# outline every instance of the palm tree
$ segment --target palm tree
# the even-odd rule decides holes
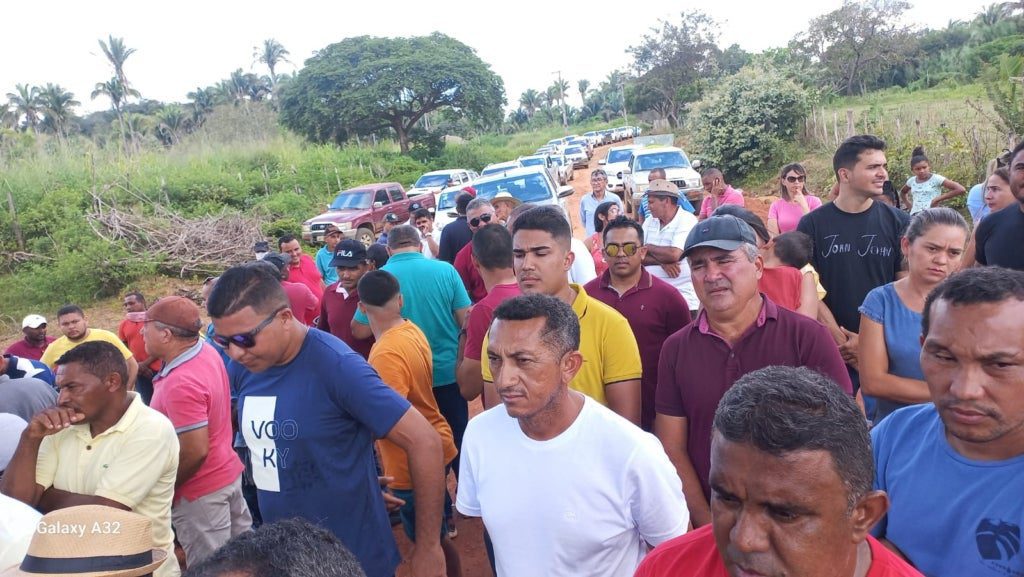
[[[82,104],[75,99],[73,94],[59,85],[47,83],[46,87],[41,90],[40,99],[44,114],[43,125],[57,134],[59,140],[63,141],[67,137],[69,128],[75,117],[73,108]]]
[[[286,58],[290,53],[279,42],[272,38],[263,41],[262,48],[258,47],[254,47],[254,58],[259,62],[264,64],[268,67],[270,74],[271,86],[276,85],[278,79],[275,70],[277,65],[282,62],[291,62]]]
[[[590,84],[589,80],[583,79],[580,79],[577,84],[578,90],[581,95],[581,99],[585,102],[587,94]]]
[[[123,108],[129,96],[139,97],[139,91],[126,87],[116,75],[108,81],[97,83],[91,94],[91,98],[94,99],[99,96],[106,96],[111,102],[111,107],[118,119],[122,136],[127,136],[125,120]]]
[[[213,110],[215,99],[214,89],[198,87],[195,91],[187,93],[187,97],[192,101],[190,102],[193,126],[201,126],[205,121],[207,114]]]
[[[519,101],[520,107],[523,108],[526,113],[528,118],[532,118],[534,114],[540,106],[541,95],[535,89],[528,89],[521,94]]]
[[[17,84],[15,93],[6,93],[9,100],[9,104],[13,111],[14,116],[18,120],[24,119],[24,126],[26,130],[31,128],[33,133],[37,133],[42,111],[42,105],[39,94],[39,88],[35,86],[31,86],[27,84]]]
[[[128,57],[137,51],[133,48],[127,48],[124,43],[123,38],[116,38],[109,34],[107,43],[102,40],[98,41],[103,51],[104,55],[114,68],[115,76],[119,81],[122,86],[126,89],[130,89],[130,84],[124,72],[124,64]]]
[[[178,143],[184,133],[188,130],[190,123],[188,116],[179,104],[167,104],[156,115],[157,124],[156,129],[156,137],[166,146],[171,146]]]

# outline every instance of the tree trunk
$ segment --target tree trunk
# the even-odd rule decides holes
[[[409,153],[410,148],[409,143],[409,136],[408,132],[399,118],[392,122],[392,126],[396,133],[400,148],[400,153],[404,155]]]

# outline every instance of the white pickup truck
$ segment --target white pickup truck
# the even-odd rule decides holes
[[[665,169],[667,179],[675,184],[679,189],[680,194],[685,196],[695,207],[699,206],[703,193],[703,188],[700,175],[694,170],[700,166],[693,166],[682,149],[671,146],[657,146],[634,150],[626,167],[622,171],[623,176],[624,198],[627,212],[635,215],[642,198],[649,186],[649,172],[657,167]]]

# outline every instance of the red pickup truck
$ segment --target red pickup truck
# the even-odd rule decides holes
[[[402,221],[406,221],[415,208],[427,208],[433,210],[435,202],[433,195],[429,194],[419,195],[408,198],[401,184],[393,182],[362,185],[339,193],[332,203],[328,205],[327,212],[305,221],[302,226],[302,236],[305,241],[316,243],[323,241],[324,232],[328,224],[333,224],[339,228],[345,238],[354,238],[368,245],[374,242],[377,234],[382,231],[385,215],[394,212]]]

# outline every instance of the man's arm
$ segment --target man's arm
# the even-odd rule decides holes
[[[356,316],[354,317],[350,324],[351,331],[354,338],[361,340],[365,340],[371,338],[373,335],[372,331],[369,325],[358,321]]]
[[[659,265],[677,263],[682,260],[683,250],[672,246],[661,246],[647,244],[647,253],[642,264],[647,265]]]
[[[696,472],[686,450],[686,446],[688,435],[688,419],[684,417],[674,417],[663,414],[657,412],[654,426],[655,434],[661,442],[682,483],[682,488],[690,514],[690,520],[695,528],[708,524],[712,521],[708,500],[704,494]]]
[[[608,405],[611,410],[638,426],[640,425],[641,415],[641,382],[639,378],[607,384],[604,389]]]
[[[466,325],[466,320],[469,313],[471,307],[463,307],[453,311],[453,316],[457,326],[461,331]]]
[[[439,541],[445,486],[443,451],[440,435],[415,408],[410,407],[388,433],[386,438],[404,450],[408,457],[408,464],[415,497],[416,540],[410,562],[413,575],[441,577],[445,575],[445,559]]]
[[[178,434],[179,446],[179,461],[176,478],[175,486],[180,487],[197,473],[207,458],[209,451],[209,430],[207,425],[187,431]]]
[[[465,400],[470,401],[474,400],[482,393],[484,384],[481,371],[481,361],[467,358],[463,358],[457,369],[457,380],[461,394]]]

